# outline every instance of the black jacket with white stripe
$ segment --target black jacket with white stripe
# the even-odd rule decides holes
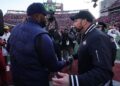
[[[110,38],[104,33],[98,30],[94,24],[90,26],[87,30],[82,36],[82,38],[79,46],[78,55],[77,54],[78,58],[78,75],[70,75],[70,85],[73,86],[104,86],[104,85],[107,81],[112,79],[113,75],[112,68],[112,48]]]

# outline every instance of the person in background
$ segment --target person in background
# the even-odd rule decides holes
[[[5,44],[2,48],[2,52],[4,57],[5,57],[5,61],[7,65],[8,62],[8,57],[9,55],[6,49],[7,45],[7,42],[10,35],[10,28],[8,26],[4,26],[4,33],[2,37],[2,38],[5,42]]]
[[[10,35],[10,27],[8,26],[4,26],[4,33],[2,37],[6,42],[7,42]]]
[[[81,35],[81,40],[79,46],[78,53],[77,51],[78,65],[78,74],[74,75],[69,75],[66,73],[62,73],[60,72],[58,73],[59,77],[56,77],[52,78],[54,86],[104,86],[105,84],[109,84],[109,80],[111,80],[113,76],[112,67],[112,57],[111,50],[112,50],[109,38],[108,37],[108,36],[101,31],[97,29],[95,24],[93,24],[94,20],[94,18],[92,14],[88,11],[83,11],[85,10],[81,11],[72,17],[71,18],[74,22],[73,24],[79,32]]]
[[[120,50],[120,48],[116,39],[117,39],[117,35],[118,36],[120,37],[120,33],[117,29],[117,26],[113,25],[111,25],[110,24],[109,29],[107,34],[112,37],[113,37],[115,44],[118,50],[119,48]]]
[[[111,42],[112,54],[112,65],[114,68],[114,63],[116,58],[117,50],[116,43],[115,45],[114,38],[112,36],[108,35],[106,29],[107,29],[107,25],[103,22],[98,22],[98,29],[105,33],[106,34],[107,34]],[[109,85],[109,86],[113,86],[112,78]]]
[[[0,8],[0,86],[7,86],[7,80],[6,67],[5,60],[2,53],[2,48],[5,44],[5,42],[2,38],[2,36],[4,33],[4,23],[2,10]]]
[[[51,38],[53,42],[56,55],[59,61],[63,61],[62,60],[61,50],[60,45],[61,47],[60,43],[62,38],[61,37],[59,33],[59,29],[57,21],[54,15],[54,11],[50,10],[49,13],[46,18],[47,18],[47,24],[46,28],[48,31]]]
[[[107,25],[103,22],[98,22],[97,27],[97,28],[103,32],[107,33],[108,29],[107,30]]]

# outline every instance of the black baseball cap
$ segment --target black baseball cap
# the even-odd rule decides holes
[[[30,16],[34,14],[39,13],[45,15],[47,15],[48,12],[46,10],[43,4],[41,3],[32,3],[32,4],[28,6],[27,11],[27,15]]]
[[[85,19],[90,22],[93,22],[95,18],[94,17],[89,11],[83,10],[81,11],[80,11],[73,16],[70,17],[70,19],[74,21],[76,19]]]
[[[101,27],[107,28],[107,25],[103,22],[98,22],[98,26],[103,26]]]

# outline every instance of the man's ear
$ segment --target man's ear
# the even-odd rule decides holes
[[[85,19],[83,19],[84,23],[86,23],[88,21]]]
[[[85,19],[82,20],[84,26],[85,25],[87,24],[87,20]]]
[[[38,16],[39,20],[44,21],[45,21],[46,17],[42,14],[38,14]]]
[[[40,14],[33,14],[32,17],[34,20],[38,20],[40,18]]]

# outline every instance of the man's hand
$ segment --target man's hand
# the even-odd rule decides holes
[[[53,86],[69,86],[70,82],[69,81],[69,75],[66,73],[61,73],[59,71],[57,77],[53,78],[52,77]]]

